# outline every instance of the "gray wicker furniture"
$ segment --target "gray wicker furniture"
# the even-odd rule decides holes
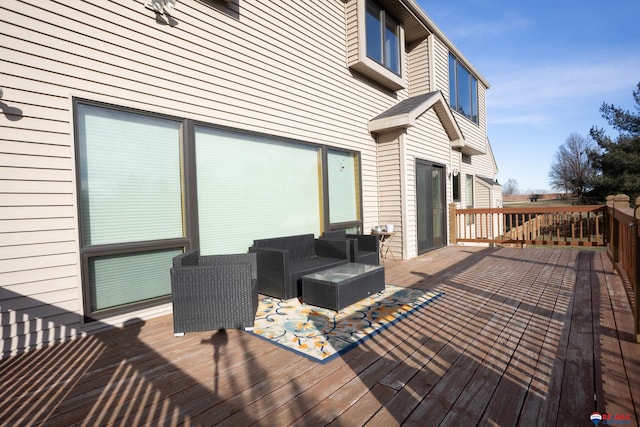
[[[378,237],[373,235],[348,234],[343,230],[331,231],[325,233],[323,238],[338,239],[347,239],[350,244],[350,252],[351,262],[374,265],[379,265],[380,261],[379,244]]]
[[[192,250],[173,258],[173,266],[170,270],[173,304],[174,332],[177,337],[189,332],[253,327],[258,304],[257,281],[257,263],[255,254],[244,254],[200,256],[198,250]]]
[[[255,240],[249,251],[257,253],[258,281],[258,293],[282,299],[295,298],[301,296],[301,279],[303,275],[327,269],[350,261],[349,246],[345,240],[321,239],[315,239],[313,234],[299,235]]]
[[[384,267],[355,263],[350,263],[319,272],[302,276],[302,298],[304,303],[339,311],[346,307],[385,289]]]

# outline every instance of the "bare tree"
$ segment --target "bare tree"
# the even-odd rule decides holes
[[[571,133],[563,145],[557,151],[549,173],[550,185],[557,190],[564,190],[566,194],[572,194],[581,201],[584,195],[591,187],[595,171],[591,164],[588,155],[595,145],[592,140],[576,133]]]
[[[519,190],[517,181],[513,178],[509,178],[503,186],[503,195],[508,196],[516,195],[519,194]]]

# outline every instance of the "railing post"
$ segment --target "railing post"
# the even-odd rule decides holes
[[[607,243],[606,245],[608,254],[610,259],[614,262],[614,248],[616,244],[616,240],[614,230],[614,223],[615,221],[613,207],[613,195],[608,195],[605,202],[607,209],[607,218],[606,225]]]
[[[634,270],[632,278],[633,282],[635,301],[635,310],[634,314],[635,326],[636,342],[640,343],[640,250],[638,250],[640,243],[640,197],[637,197],[635,201],[635,232],[633,232],[632,247],[633,256],[632,258],[634,266],[633,265]]]
[[[456,245],[457,243],[457,235],[458,237],[457,228],[457,216],[456,212],[457,206],[455,203],[449,203],[449,239],[451,244]]]
[[[607,206],[611,206],[610,213],[611,213],[610,217],[611,225],[610,229],[612,258],[614,264],[620,261],[620,235],[621,231],[619,222],[615,219],[615,210],[621,208],[629,208],[629,196],[622,194],[617,194],[616,196],[607,196]]]

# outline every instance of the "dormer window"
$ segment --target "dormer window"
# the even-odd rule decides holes
[[[367,0],[366,5],[366,48],[367,56],[397,75],[401,75],[400,64],[400,27],[399,23],[373,1]]]
[[[349,67],[392,90],[399,90],[407,87],[406,77],[403,69],[404,55],[404,33],[402,22],[397,19],[373,0],[352,0],[347,3],[347,33],[348,61]]]

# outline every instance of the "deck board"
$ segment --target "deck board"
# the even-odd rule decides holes
[[[634,340],[632,316],[621,279],[613,273],[605,252],[553,249],[460,247],[445,247],[411,260],[391,260],[385,263],[387,283],[443,292],[443,297],[326,365],[316,363],[239,330],[192,333],[178,339],[173,336],[171,316],[165,316],[36,350],[0,361],[0,426],[36,425],[53,426],[84,425],[328,425],[343,426],[444,425],[587,425],[591,411],[631,417],[631,425],[637,425],[640,408],[640,345]]]

